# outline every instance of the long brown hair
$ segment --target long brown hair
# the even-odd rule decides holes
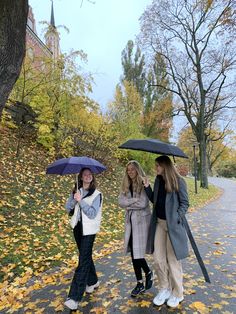
[[[143,177],[145,177],[145,173],[142,168],[140,164],[135,160],[132,160],[127,163],[121,186],[121,192],[124,192],[122,193],[127,194],[129,191],[130,185],[132,184],[133,191],[139,194],[140,194],[143,188]],[[135,169],[137,173],[137,175],[134,181],[132,181],[128,175],[127,171],[129,165],[132,165]]]
[[[95,190],[97,186],[95,177],[90,168],[82,168],[78,176],[78,189],[80,189],[83,185],[82,177],[83,173],[85,170],[89,170],[92,174],[93,179],[92,180],[89,187],[89,191],[91,190]],[[75,182],[75,187],[74,185],[73,193],[76,193],[77,189],[77,182]]]
[[[159,164],[164,170],[163,174],[163,178],[165,182],[165,188],[167,192],[169,192],[178,191],[179,189],[178,178],[181,177],[171,160],[168,156],[164,155],[160,156],[155,159],[155,162]]]

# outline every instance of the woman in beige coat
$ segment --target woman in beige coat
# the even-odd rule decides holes
[[[125,253],[131,252],[133,266],[137,281],[137,286],[131,291],[131,296],[135,297],[146,290],[151,288],[153,279],[152,271],[150,269],[144,257],[146,253],[151,253],[147,251],[147,239],[151,215],[151,212],[149,206],[149,201],[144,189],[142,181],[145,174],[138,162],[133,160],[127,164],[121,187],[121,191],[119,197],[119,205],[126,209],[125,222],[125,240],[124,238]],[[142,270],[144,271],[146,280],[144,287],[142,275]]]

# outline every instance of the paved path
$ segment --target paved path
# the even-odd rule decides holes
[[[158,308],[152,305],[152,300],[157,292],[155,286],[146,293],[138,298],[134,299],[129,296],[131,290],[135,284],[134,276],[129,257],[124,257],[121,250],[102,258],[95,263],[101,280],[101,285],[93,295],[86,295],[78,313],[95,313],[99,314],[110,313],[148,314],[149,313],[215,313],[232,314],[236,313],[236,181],[218,178],[211,178],[210,182],[220,187],[224,191],[221,197],[203,208],[191,213],[187,216],[194,236],[209,273],[212,282],[211,284],[205,283],[195,257],[192,251],[190,257],[183,262],[184,274],[185,299],[179,308],[174,310],[168,309],[166,305]],[[68,274],[59,281],[57,285],[48,285],[45,289],[33,291],[29,299],[24,301],[24,309],[19,309],[16,313],[57,313],[55,308],[60,309],[59,313],[71,313],[62,306],[71,278],[72,274]],[[153,268],[152,258],[148,257],[150,264]]]

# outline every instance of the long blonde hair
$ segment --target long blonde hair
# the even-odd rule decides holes
[[[165,188],[167,192],[179,191],[179,187],[178,178],[180,178],[181,177],[171,160],[168,156],[164,155],[156,158],[155,161],[157,163],[164,169],[163,176],[165,183]]]
[[[130,185],[132,184],[133,191],[139,194],[140,194],[143,188],[143,177],[145,177],[145,173],[140,164],[135,160],[132,160],[127,163],[121,186],[121,192],[123,192],[126,196],[130,189]],[[132,181],[128,175],[127,171],[129,165],[132,165],[135,169],[137,173],[137,175],[134,181]]]

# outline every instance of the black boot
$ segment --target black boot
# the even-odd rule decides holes
[[[145,290],[147,290],[151,288],[153,283],[153,272],[151,270],[146,274],[145,278],[146,276],[145,286]]]
[[[145,291],[145,290],[144,286],[142,282],[138,282],[135,288],[132,290],[131,295],[133,297],[135,297],[141,293]]]

